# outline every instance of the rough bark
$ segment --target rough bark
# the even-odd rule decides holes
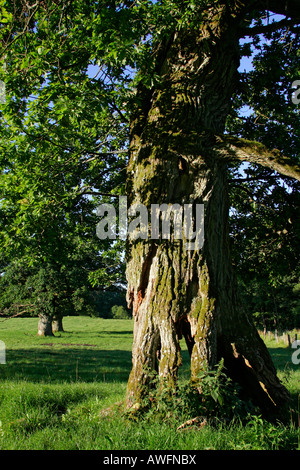
[[[141,87],[138,91],[140,102],[131,125],[131,155],[128,171],[128,190],[131,196],[131,203],[142,203],[150,209],[150,204],[205,204],[204,243],[201,249],[185,250],[185,240],[166,239],[130,240],[128,248],[127,273],[128,286],[127,299],[133,310],[134,322],[133,365],[127,387],[127,403],[129,407],[142,399],[150,382],[153,370],[158,369],[160,384],[175,388],[181,359],[179,340],[184,335],[191,355],[191,377],[195,376],[204,368],[213,366],[223,356],[229,374],[241,383],[247,393],[268,413],[275,412],[288,398],[288,393],[279,381],[266,347],[239,305],[230,259],[228,231],[228,194],[225,161],[220,156],[215,136],[223,133],[232,94],[235,88],[238,59],[237,36],[235,29],[238,25],[236,13],[231,17],[225,6],[207,11],[199,29],[176,34],[158,48],[156,70],[161,76],[160,85],[151,93]]]
[[[37,335],[40,336],[53,336],[52,327],[52,319],[49,315],[43,314],[39,314],[38,329]]]
[[[225,135],[218,138],[219,153],[220,157],[223,155],[225,159],[228,159],[245,161],[263,166],[275,171],[276,171],[282,175],[300,181],[300,165],[296,163],[294,159],[282,155],[280,151],[275,149],[274,150],[270,150],[261,143],[244,139],[238,138],[231,136]]]
[[[63,324],[63,317],[60,315],[54,315],[53,318],[52,327],[52,331],[53,333],[58,332],[62,332],[64,331]]]

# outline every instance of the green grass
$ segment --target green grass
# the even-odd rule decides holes
[[[37,319],[31,318],[26,319],[14,318],[0,323],[0,338],[6,345],[6,364],[0,364],[0,449],[83,450],[103,449],[108,450],[141,450],[145,449],[176,450],[215,449],[219,450],[290,449],[299,449],[299,432],[295,425],[270,424],[255,416],[244,425],[236,421],[226,425],[222,423],[180,431],[176,430],[181,422],[148,421],[141,419],[137,421],[128,420],[121,411],[131,364],[131,355],[133,322],[129,320],[108,320],[85,317],[68,317],[63,320],[65,331],[53,337],[42,338],[37,336]],[[268,345],[281,378],[294,396],[296,404],[300,391],[300,366],[291,364],[291,350],[272,340]],[[183,381],[188,375],[188,353],[183,349],[184,364],[180,376]]]

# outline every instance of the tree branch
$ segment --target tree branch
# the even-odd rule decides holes
[[[0,322],[6,321],[6,320],[20,316],[25,313],[27,313],[31,311],[34,311],[34,305],[32,304],[18,304],[16,305],[14,304],[10,307],[19,309],[19,307],[25,307],[25,309],[20,312],[19,310],[16,314],[10,315],[6,313],[0,312],[0,317],[4,317],[4,319],[2,320],[0,320]]]
[[[16,314],[9,316],[8,316],[2,320],[0,320],[0,322],[3,322],[9,319],[14,318],[20,316],[25,313],[28,313],[28,310],[24,310],[20,312],[19,312]],[[4,316],[1,312],[0,316],[2,317],[6,316],[5,315]]]
[[[217,137],[217,144],[216,149],[221,157],[229,160],[238,160],[261,165],[279,173],[284,176],[300,181],[300,165],[296,163],[294,159],[282,155],[278,149],[270,150],[261,143],[227,135]]]
[[[85,160],[81,160],[82,162],[87,163],[88,163],[100,157],[103,157],[107,155],[113,155],[124,154],[128,154],[128,150],[115,150],[113,151],[95,152],[91,152],[90,150],[89,154],[91,154],[94,156]]]
[[[79,194],[82,195],[87,195],[102,196],[115,197],[119,197],[123,195],[119,194],[116,194],[106,193],[94,191],[89,190],[91,191],[85,191],[82,193]]]
[[[240,32],[240,36],[247,36],[252,37],[256,35],[270,33],[270,32],[274,32],[282,28],[295,26],[295,20],[291,20],[286,18],[278,22],[273,22],[267,25],[257,26],[246,28],[241,28],[239,32]]]
[[[276,181],[278,177],[275,175],[260,175],[262,176],[251,177],[247,177],[243,178],[243,177],[238,178],[234,178],[230,180],[230,183],[234,183],[233,184],[237,183],[241,183],[246,182],[246,183],[254,181],[260,181],[265,180],[272,181]]]
[[[258,3],[263,8],[271,11],[278,14],[284,15],[291,18],[296,19],[300,19],[300,0],[259,0]]]

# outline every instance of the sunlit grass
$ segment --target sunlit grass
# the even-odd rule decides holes
[[[295,425],[282,426],[268,423],[255,416],[245,424],[237,421],[227,424],[221,423],[178,431],[179,421],[130,420],[123,414],[123,403],[126,392],[126,385],[131,367],[131,355],[133,322],[129,320],[108,320],[84,317],[67,317],[64,321],[65,332],[58,334],[54,337],[41,338],[36,335],[37,319],[12,319],[0,323],[0,339],[5,342],[7,350],[7,364],[0,364],[0,449],[104,449],[108,450],[125,449],[135,450],[148,449],[170,450],[213,449],[294,449],[299,447],[299,434]],[[300,367],[291,363],[291,350],[284,345],[271,341],[268,345],[281,379],[293,394],[296,405],[300,390]],[[184,365],[180,375],[182,381],[188,377],[189,361],[184,349]]]

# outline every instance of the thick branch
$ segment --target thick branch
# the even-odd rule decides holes
[[[219,155],[229,160],[238,160],[261,165],[279,173],[283,176],[289,177],[300,181],[300,165],[296,163],[294,159],[281,155],[280,151],[275,149],[274,150],[270,150],[262,144],[257,142],[226,135],[217,138],[217,148]]]
[[[0,320],[2,322],[6,321],[6,320],[20,316],[25,313],[28,313],[28,310],[26,309],[22,311],[10,316],[8,316],[2,320]],[[1,313],[0,315],[1,317],[5,316],[5,315]]]
[[[284,15],[290,17],[294,19],[299,19],[300,17],[300,0],[261,0],[258,2],[261,6],[261,7],[271,11],[278,14]]]
[[[252,37],[259,34],[264,34],[277,31],[281,28],[286,28],[288,27],[292,29],[295,24],[295,19],[291,20],[286,18],[278,22],[273,22],[267,25],[258,26],[246,28],[241,28],[240,31],[240,36],[248,36]]]
[[[104,192],[91,191],[91,190],[89,191],[85,191],[82,193],[79,194],[82,195],[89,195],[100,196],[117,197],[115,198],[120,197],[120,194],[102,193]]]
[[[241,14],[249,13],[256,10],[261,11],[270,11],[276,14],[282,15],[292,19],[297,23],[300,18],[300,0],[237,0],[236,2],[232,2],[236,10]]]

